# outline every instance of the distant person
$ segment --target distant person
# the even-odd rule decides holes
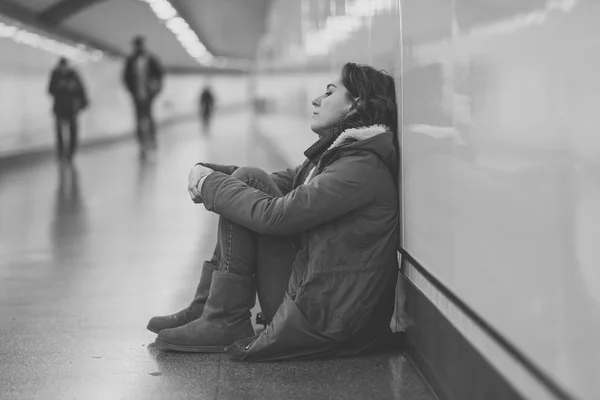
[[[85,89],[81,80],[78,74],[70,65],[66,58],[60,58],[57,66],[52,71],[48,91],[54,100],[53,112],[55,116],[55,121],[57,153],[57,158],[61,161],[71,162],[76,152],[78,141],[78,125],[77,116],[79,112],[87,107],[88,103]],[[65,138],[63,132],[66,125],[69,130],[68,148],[66,152],[64,146]]]
[[[200,100],[200,115],[202,123],[203,131],[206,134],[209,130],[214,108],[215,99],[211,89],[209,85],[206,85],[203,89],[201,93]]]
[[[152,112],[152,105],[154,100],[162,89],[163,77],[163,69],[157,57],[149,53],[146,49],[145,42],[145,38],[141,36],[136,36],[133,41],[133,53],[127,58],[123,74],[123,80],[127,89],[131,94],[134,103],[136,115],[136,131],[142,157],[146,156],[149,150],[155,151],[157,147],[156,136],[156,128]]]

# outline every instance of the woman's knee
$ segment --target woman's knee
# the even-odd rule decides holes
[[[252,167],[244,166],[238,168],[233,172],[231,176],[242,181],[261,179],[261,180],[269,176],[265,171],[257,167]]]
[[[241,167],[236,169],[231,176],[265,193],[267,193],[273,196],[281,196],[281,192],[268,173],[261,169],[256,167]]]

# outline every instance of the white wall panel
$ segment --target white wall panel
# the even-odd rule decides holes
[[[600,178],[600,90],[600,3],[592,0],[568,1],[473,2],[457,0],[442,15],[435,1],[407,0],[403,2],[404,74],[403,179],[404,193],[404,247],[457,295],[566,389],[586,399],[596,398],[600,385],[595,375],[600,368],[600,353],[596,344],[600,331],[600,287],[597,280],[600,252],[589,244],[600,242],[600,231],[595,225],[599,200],[597,188]],[[418,26],[413,23],[424,19],[437,23]]]

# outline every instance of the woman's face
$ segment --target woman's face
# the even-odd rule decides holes
[[[323,135],[329,129],[334,126],[347,115],[351,108],[352,103],[349,99],[349,93],[339,79],[331,83],[326,86],[326,92],[312,101],[314,107],[312,118],[311,128],[316,134]]]

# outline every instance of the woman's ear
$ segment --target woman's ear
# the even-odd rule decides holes
[[[359,97],[358,97],[354,99],[354,108],[364,108],[365,104],[364,100]]]
[[[356,108],[354,107],[349,107],[347,113],[346,112],[346,117],[356,114],[358,112]]]
[[[358,109],[364,107],[364,101],[358,97],[353,100],[353,102],[348,107],[346,116],[349,116],[354,114],[358,112]]]

